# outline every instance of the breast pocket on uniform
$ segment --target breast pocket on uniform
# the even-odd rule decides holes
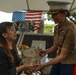
[[[59,44],[61,44],[62,45],[65,39],[65,31],[61,31],[59,35]]]

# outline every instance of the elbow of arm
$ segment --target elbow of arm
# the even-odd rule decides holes
[[[60,56],[62,61],[63,60],[65,59],[67,55],[62,55]]]

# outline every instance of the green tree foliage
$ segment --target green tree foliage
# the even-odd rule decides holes
[[[56,24],[52,24],[48,25],[50,24],[45,24],[44,27],[44,34],[53,34],[53,29],[55,25]]]

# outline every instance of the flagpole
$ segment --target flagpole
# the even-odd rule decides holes
[[[74,5],[75,0],[73,0],[69,11],[72,11],[73,3]]]
[[[30,11],[29,6],[28,0],[26,0],[27,8],[29,12],[29,9]]]

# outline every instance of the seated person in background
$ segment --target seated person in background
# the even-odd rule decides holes
[[[9,22],[2,22],[4,23],[0,23],[0,75],[19,75],[19,71],[20,72],[25,69],[29,71],[32,67],[33,69],[33,66],[28,63],[28,62],[24,64],[19,66],[20,62],[20,60],[18,56],[17,49],[16,51],[16,46],[14,44],[14,40],[15,42],[17,35],[16,37],[16,33],[13,26],[13,23]]]

